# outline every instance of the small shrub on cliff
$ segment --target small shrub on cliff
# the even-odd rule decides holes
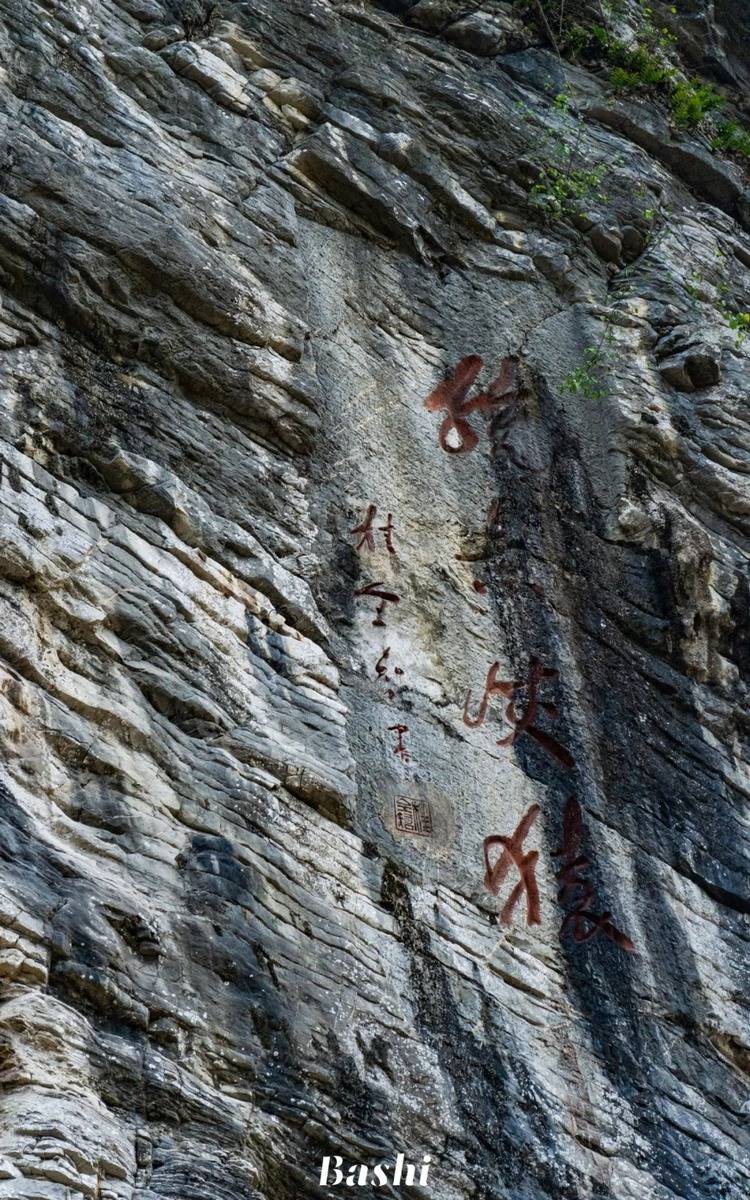
[[[585,348],[581,363],[568,374],[562,385],[562,392],[572,395],[580,395],[587,399],[594,401],[605,399],[607,395],[603,374],[605,365],[604,355],[601,345],[595,346],[591,345]]]
[[[675,124],[684,128],[694,128],[701,125],[709,113],[721,107],[724,102],[723,98],[710,84],[695,80],[684,80],[676,83],[671,93],[670,106]]]
[[[750,333],[750,313],[746,312],[737,312],[728,316],[728,325],[736,332],[736,345],[739,347]]]
[[[609,393],[606,375],[613,365],[612,347],[615,341],[611,315],[605,315],[603,319],[603,331],[597,343],[587,346],[578,365],[567,376],[562,384],[562,392],[573,395],[579,395],[589,400],[596,401],[605,399]]]
[[[542,0],[531,0],[531,5],[536,8],[545,32],[557,49],[576,57],[599,60],[608,65],[610,82],[616,92],[660,92],[668,102],[674,124],[682,128],[696,128],[702,125],[708,115],[722,106],[723,98],[711,84],[698,79],[683,79],[668,59],[676,39],[669,29],[655,23],[653,10],[646,2],[641,1],[641,19],[633,42],[625,42],[611,31],[612,6],[601,0],[600,9],[603,23],[583,23],[580,10],[576,20],[565,8],[564,0],[554,0],[550,5]],[[742,126],[727,129],[719,137],[733,142],[731,149],[738,153],[750,152],[750,132],[743,138]]]
[[[719,124],[711,140],[712,148],[719,151],[737,154],[743,157],[750,158],[750,131],[736,120],[728,119]]]
[[[610,81],[616,90],[638,91],[666,84],[674,73],[652,50],[645,46],[639,45],[634,48],[629,48],[620,43],[611,45],[610,53],[617,63],[610,73]]]
[[[551,164],[546,164],[541,167],[540,177],[530,190],[529,194],[553,216],[558,216],[565,212],[578,212],[582,202],[591,199],[606,200],[606,195],[600,191],[602,181],[607,172],[607,165],[602,162],[590,168],[559,167]]]

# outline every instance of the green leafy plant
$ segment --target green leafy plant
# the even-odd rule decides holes
[[[734,330],[736,337],[736,346],[740,347],[750,333],[750,312],[731,308],[728,303],[733,289],[727,280],[720,280],[715,286],[718,297],[715,302],[715,306],[726,321],[730,329]],[[696,286],[687,284],[686,291],[696,300],[706,301],[705,287],[706,281],[699,270],[694,270],[689,277],[696,281]],[[721,267],[726,260],[727,254],[718,246],[715,251],[715,257]]]
[[[682,80],[675,83],[670,98],[670,105],[673,119],[678,126],[686,128],[695,128],[702,124],[709,113],[724,105],[723,97],[709,84],[696,80]]]
[[[724,104],[724,98],[714,86],[698,78],[686,79],[670,59],[677,38],[668,27],[657,25],[653,9],[647,0],[639,0],[641,17],[633,41],[623,41],[614,31],[616,19],[632,11],[623,0],[596,0],[600,19],[589,21],[585,19],[590,6],[569,3],[569,0],[518,0],[524,13],[551,42],[558,54],[602,62],[608,66],[611,86],[618,93],[644,93],[661,94],[668,105],[674,126],[685,129],[708,128],[713,150],[750,160],[750,128],[731,118],[717,123],[713,116]],[[569,98],[562,92],[553,103],[563,111],[569,111]],[[673,4],[669,10],[674,17],[679,12]]]
[[[605,399],[608,394],[606,383],[606,373],[611,362],[610,349],[614,341],[612,318],[609,313],[603,317],[603,332],[597,343],[589,345],[584,349],[581,361],[566,377],[562,385],[563,393],[580,396],[595,401]]]
[[[603,19],[607,21],[624,16],[627,12],[627,5],[626,0],[599,0],[599,8]]]
[[[610,82],[617,91],[637,91],[660,86],[666,84],[674,74],[673,69],[666,64],[648,47],[641,45],[631,48],[613,39],[609,47],[609,55],[616,63],[610,73]]]
[[[729,326],[736,332],[736,345],[739,347],[750,333],[750,312],[742,312],[730,313],[727,319]]]
[[[706,289],[707,281],[701,270],[696,269],[691,272],[689,278],[690,282],[686,282],[685,287],[686,292],[693,300],[700,301],[705,301],[707,297]]]
[[[548,163],[541,166],[539,179],[531,188],[529,194],[537,198],[552,216],[557,216],[566,213],[578,212],[582,201],[595,198],[603,202],[608,198],[601,190],[602,181],[608,170],[607,164],[601,163],[589,168],[574,168],[569,164],[562,166]]]
[[[750,130],[735,120],[729,118],[719,123],[711,139],[712,149],[728,153],[733,153],[750,159]]]
[[[670,45],[676,41],[676,37],[666,27],[657,27],[654,22],[654,12],[650,4],[643,0],[639,0],[643,17],[642,28],[643,35],[651,41],[657,42],[663,45]],[[673,8],[669,11],[676,14],[676,9]]]
[[[605,358],[601,343],[597,346],[591,345],[584,349],[582,362],[567,375],[562,385],[563,393],[582,396],[587,399],[595,401],[605,399],[607,391],[604,385],[603,373]]]
[[[586,120],[571,104],[571,98],[564,90],[553,98],[553,106],[560,115],[555,129],[543,128],[535,132],[534,147],[529,146],[534,164],[534,174],[527,184],[529,199],[552,218],[579,213],[583,202],[593,197],[603,202],[607,200],[606,194],[601,191],[601,184],[610,167],[610,162],[586,163],[579,155],[579,148],[586,129]]]

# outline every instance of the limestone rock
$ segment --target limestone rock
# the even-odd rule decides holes
[[[750,461],[747,184],[741,164],[711,151],[711,125],[677,131],[663,91],[614,97],[607,63],[587,51],[565,62],[533,6],[444,0],[254,0],[79,0],[74,4],[0,1],[0,1074],[0,1196],[12,1200],[294,1200],[384,1192],[376,1184],[320,1186],[323,1156],[363,1165],[431,1159],[428,1185],[390,1188],[428,1200],[746,1200],[750,1098],[747,948]],[[746,5],[695,0],[690,13],[655,12],[677,39],[664,50],[684,77],[722,78],[729,111],[740,113],[750,68]],[[643,35],[643,7],[628,0],[606,17],[629,42]],[[603,19],[569,4],[556,21]]]
[[[606,262],[615,263],[619,262],[623,246],[623,242],[618,230],[597,225],[591,231],[589,236],[593,247],[597,254]]]
[[[446,31],[447,39],[464,49],[482,56],[492,56],[513,48],[515,43],[522,41],[520,24],[509,5],[503,5],[498,11],[488,12],[479,10],[460,17],[457,21],[449,25]]]

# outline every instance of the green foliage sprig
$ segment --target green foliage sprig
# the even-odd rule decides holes
[[[562,384],[563,393],[580,396],[593,401],[599,401],[606,397],[607,391],[604,385],[602,376],[603,356],[599,347],[591,345],[585,348],[581,363],[568,374]]]
[[[728,315],[727,319],[730,328],[734,330],[736,334],[736,346],[739,347],[750,333],[750,312],[736,312]]]
[[[674,84],[670,99],[670,106],[675,124],[684,128],[695,128],[701,125],[709,113],[723,107],[724,99],[710,84],[695,80],[680,80]]]
[[[597,401],[605,399],[608,394],[606,383],[606,370],[611,360],[609,348],[614,341],[611,319],[608,315],[604,321],[604,330],[597,344],[588,346],[584,349],[581,361],[566,377],[562,384],[562,392],[571,395],[579,395],[588,400]]]
[[[558,166],[550,163],[541,165],[539,179],[531,188],[529,194],[537,198],[552,216],[557,216],[580,211],[581,202],[595,198],[605,202],[608,196],[599,189],[608,169],[607,164],[599,163],[589,168],[574,168],[570,166]]]
[[[727,119],[719,123],[711,139],[711,144],[713,149],[729,153],[733,153],[745,158],[750,158],[750,130],[735,120]]]
[[[602,1],[599,6],[604,23],[595,23],[585,26],[575,21],[565,21],[563,8],[556,0],[560,25],[559,46],[574,56],[604,59],[609,65],[609,81],[616,92],[663,92],[668,102],[673,122],[680,128],[699,128],[709,114],[719,109],[724,103],[723,97],[711,84],[697,78],[685,79],[670,62],[668,56],[676,40],[668,28],[656,25],[653,11],[646,2],[641,5],[642,18],[635,42],[626,42],[612,32],[608,23],[612,15],[612,7]],[[736,128],[726,128],[722,138],[735,142],[733,149],[746,145],[741,136],[742,127],[735,124]],[[750,150],[750,132],[747,136]]]

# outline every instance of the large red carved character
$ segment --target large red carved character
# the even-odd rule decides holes
[[[483,724],[491,698],[495,695],[502,695],[509,700],[505,714],[506,720],[516,728],[496,743],[501,746],[510,746],[525,732],[536,739],[541,746],[567,769],[574,767],[574,759],[564,747],[536,724],[540,710],[553,719],[560,716],[556,704],[538,699],[538,690],[543,681],[556,679],[559,673],[556,669],[544,667],[540,660],[532,656],[526,680],[498,680],[499,662],[493,663],[488,671],[484,691],[476,718],[469,717],[469,706],[471,702],[471,691],[467,692],[463,717],[464,723],[472,729]],[[526,706],[523,713],[519,713],[517,702],[519,694],[524,688],[526,692]]]
[[[566,804],[563,826],[563,846],[552,855],[562,860],[562,865],[555,877],[561,882],[557,898],[562,902],[574,902],[574,907],[567,913],[560,930],[561,938],[568,930],[572,930],[573,941],[578,944],[588,942],[601,932],[621,948],[635,954],[636,949],[632,940],[615,927],[608,911],[597,915],[590,910],[595,894],[592,886],[580,873],[590,865],[590,860],[579,851],[583,827],[581,807],[576,798],[571,795]]]
[[[469,355],[460,360],[449,377],[436,386],[424,401],[424,407],[431,412],[447,410],[447,414],[441,424],[438,435],[439,446],[446,452],[452,454],[468,453],[476,447],[480,438],[466,418],[474,411],[487,412],[514,405],[518,395],[516,376],[516,359],[510,356],[503,359],[498,373],[485,390],[480,391],[470,398],[468,394],[483,366],[483,359],[477,355]],[[458,444],[451,444],[447,439],[452,432]]]
[[[510,925],[515,908],[524,892],[526,893],[527,925],[541,924],[540,901],[535,872],[539,854],[538,850],[523,854],[523,843],[541,809],[537,803],[529,808],[510,838],[500,835],[493,835],[485,838],[483,845],[485,868],[484,884],[495,897],[513,864],[518,870],[520,878],[514,887],[500,914],[500,922],[505,926]],[[503,846],[502,853],[493,866],[490,865],[489,850],[496,845]]]

